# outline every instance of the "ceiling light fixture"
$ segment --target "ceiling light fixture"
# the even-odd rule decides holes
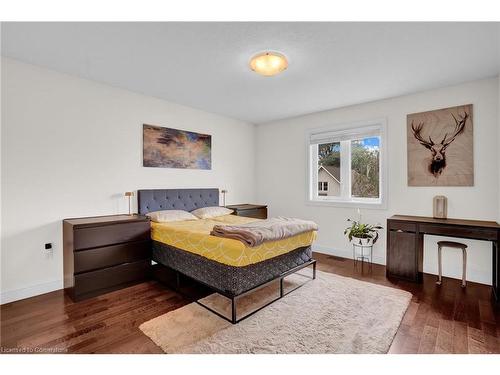
[[[285,70],[288,66],[288,62],[286,58],[283,54],[276,52],[264,52],[256,55],[250,60],[250,68],[257,73],[266,76],[273,76],[280,73]]]

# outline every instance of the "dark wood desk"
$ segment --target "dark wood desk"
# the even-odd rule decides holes
[[[492,221],[487,221],[452,219],[438,219],[427,217],[396,215],[387,220],[387,263],[386,272],[388,277],[394,277],[420,283],[422,279],[423,257],[423,238],[424,234],[492,241],[492,282],[494,299],[498,302],[500,298],[500,256],[499,252],[500,236],[500,225]]]

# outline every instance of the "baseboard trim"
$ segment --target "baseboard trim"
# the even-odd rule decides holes
[[[0,305],[36,296],[58,290],[63,289],[63,280],[61,279],[32,286],[9,291],[1,292],[0,295]],[[343,258],[352,259],[352,251],[344,249],[337,249],[327,246],[312,244],[312,250],[319,253],[336,256]],[[491,282],[485,282],[471,271],[467,278],[470,281],[487,285],[491,285]],[[385,260],[374,255],[373,263],[385,265]],[[460,277],[445,275],[444,276],[452,278],[460,278]],[[426,271],[428,273],[433,274],[435,273]]]
[[[61,289],[63,288],[63,280],[57,280],[32,286],[9,291],[1,292],[0,295],[0,304],[4,304],[28,298]]]
[[[352,251],[343,249],[334,249],[334,248],[321,245],[313,244],[312,247],[312,251],[324,254],[337,256],[343,258],[352,259]],[[373,263],[386,266],[385,265],[385,260],[382,258],[375,256],[373,258]]]
[[[312,250],[319,253],[336,256],[343,258],[352,259],[352,251],[335,249],[327,246],[312,244]],[[485,281],[483,277],[472,269],[467,271],[467,281],[490,286],[492,285],[492,281]],[[385,262],[382,258],[374,256],[373,263],[385,266]],[[449,278],[461,280],[461,275],[451,275],[446,273],[442,276]],[[430,270],[425,269],[424,273],[432,275],[437,275],[437,272]]]

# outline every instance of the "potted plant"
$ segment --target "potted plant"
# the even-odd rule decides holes
[[[351,226],[345,229],[344,235],[347,235],[350,241],[360,245],[367,246],[373,245],[378,239],[379,235],[378,231],[383,227],[379,225],[373,225],[361,223],[360,219],[359,221],[348,219],[349,222],[352,222]]]

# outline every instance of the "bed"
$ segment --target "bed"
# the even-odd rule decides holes
[[[246,222],[251,219],[230,215],[216,218],[188,222],[160,223],[152,223],[152,260],[207,286],[211,289],[231,300],[231,318],[227,317],[198,301],[197,303],[234,324],[246,318],[285,295],[283,288],[283,278],[309,266],[313,268],[311,280],[315,278],[316,270],[316,262],[312,257],[311,245],[316,233],[306,233],[273,243],[266,243],[256,247],[249,248],[239,241],[212,236],[208,235],[213,225],[223,223],[234,224]],[[153,190],[138,190],[138,212],[143,215],[155,211],[173,209],[191,211],[200,207],[219,206],[219,189],[151,189]],[[250,292],[275,280],[280,282],[280,296],[244,317],[237,318],[237,299]]]

